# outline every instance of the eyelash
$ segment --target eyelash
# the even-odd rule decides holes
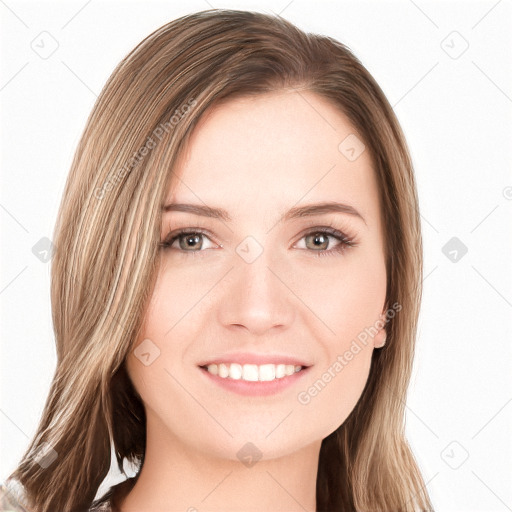
[[[333,249],[314,250],[302,249],[313,253],[315,257],[321,257],[329,255],[335,255],[343,253],[350,247],[354,247],[358,245],[353,237],[350,237],[331,226],[325,227],[314,228],[310,230],[301,237],[300,240],[308,236],[316,234],[324,234],[337,239],[340,243]],[[204,235],[210,238],[207,232],[200,228],[183,228],[171,234],[164,241],[159,244],[162,249],[166,250],[170,249],[173,243],[182,236],[189,235]],[[184,253],[192,253],[194,257],[199,253],[205,252],[205,250],[190,251],[186,251],[179,249],[174,249]]]

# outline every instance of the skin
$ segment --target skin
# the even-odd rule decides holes
[[[146,510],[171,511],[314,511],[316,507],[316,478],[321,441],[342,424],[356,405],[368,378],[372,352],[386,341],[383,327],[336,373],[332,366],[364,329],[375,325],[385,310],[386,276],[384,242],[377,184],[368,150],[350,162],[337,147],[354,130],[347,118],[328,102],[312,92],[284,90],[251,98],[234,99],[213,109],[201,119],[175,171],[178,176],[164,202],[191,203],[226,209],[233,220],[229,222],[184,212],[167,212],[162,215],[161,241],[178,228],[204,228],[208,233],[186,250],[177,239],[171,249],[161,249],[158,278],[145,315],[142,334],[133,347],[148,338],[161,352],[147,367],[131,351],[127,358],[127,372],[145,404],[147,419],[147,455],[137,483],[121,504],[122,512]],[[259,353],[279,352],[301,357],[312,365],[307,376],[276,396],[245,398],[206,381],[197,365],[208,357],[238,350]],[[291,208],[325,200],[351,204],[365,219],[344,213],[326,213],[279,222],[280,215]],[[341,242],[332,236],[315,247],[313,230],[331,225],[357,240],[357,245],[336,253]],[[247,236],[253,236],[264,250],[251,264],[236,253],[236,248]],[[263,457],[250,468],[240,462],[236,453],[249,441],[261,451]],[[298,401],[298,394],[308,390],[330,367],[332,378],[306,405]],[[328,252],[318,258],[321,248]]]

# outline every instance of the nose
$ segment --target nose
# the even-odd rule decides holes
[[[266,251],[261,254],[255,261],[248,263],[240,258],[235,263],[235,267],[226,278],[226,282],[218,310],[219,320],[223,326],[232,330],[244,330],[256,336],[268,334],[273,329],[284,329],[292,325],[297,305],[293,301],[294,295],[287,286],[286,272],[279,272],[279,266],[274,264],[267,256]]]

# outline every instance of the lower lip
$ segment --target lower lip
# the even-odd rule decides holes
[[[200,371],[213,382],[226,390],[245,396],[267,396],[274,395],[288,388],[300,380],[307,374],[311,367],[305,368],[298,372],[296,372],[292,375],[270,381],[246,381],[239,379],[223,378],[212,374],[203,368],[199,367]]]

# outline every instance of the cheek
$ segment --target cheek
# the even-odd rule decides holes
[[[181,338],[182,331],[188,332],[193,326],[186,327],[186,323],[190,324],[192,318],[200,319],[215,294],[210,293],[215,284],[226,270],[222,267],[216,266],[207,267],[207,263],[186,263],[185,259],[176,258],[163,254],[154,288],[149,304],[146,309],[143,331],[147,336],[162,340],[166,343],[172,338],[177,336]]]
[[[330,351],[327,363],[317,365],[297,397],[299,403],[304,407],[310,410],[309,414],[313,417],[322,418],[325,436],[337,429],[346,419],[355,407],[363,391],[367,381],[371,364],[371,357],[374,349],[369,345],[348,342],[339,344],[339,350]]]
[[[309,314],[311,330],[318,333],[317,338],[323,349],[323,356],[297,397],[300,404],[314,412],[314,416],[324,418],[329,431],[333,431],[345,421],[359,400],[368,379],[373,351],[373,337],[381,326],[377,323],[384,305],[386,289],[386,274],[384,261],[371,255],[366,256],[361,252],[358,258],[347,259],[336,268],[330,266],[328,271],[305,274],[301,280],[301,297],[307,305],[312,305],[313,315]]]
[[[378,319],[384,306],[386,291],[386,272],[384,260],[367,250],[358,253],[353,252],[347,257],[342,256],[338,262],[326,264],[316,263],[309,266],[309,270],[296,273],[294,288],[297,294],[308,307],[309,315],[318,321],[318,333],[327,340],[329,345],[338,350],[342,348],[344,343],[357,335],[366,328],[373,326]]]
[[[163,319],[165,308],[157,307],[158,302],[153,302],[151,307],[147,312],[142,332],[126,359],[127,372],[145,407],[148,423],[152,425],[154,435],[160,436],[170,432],[179,437],[187,438],[187,433],[195,432],[195,437],[199,436],[202,420],[206,420],[203,409],[190,397],[188,390],[192,370],[196,372],[195,368],[185,366],[183,362],[186,338],[185,332],[176,328],[176,334],[172,330],[166,337],[165,333],[173,326]],[[182,338],[185,343],[179,343]]]
[[[141,397],[147,412],[157,424],[166,425],[174,432],[186,436],[187,432],[192,432],[201,427],[201,421],[196,418],[204,418],[204,410],[192,400],[186,389],[190,380],[195,378],[194,373],[196,368],[186,361],[190,341],[201,336],[201,324],[200,320],[207,301],[198,301],[211,286],[206,279],[204,289],[200,281],[184,273],[172,272],[163,266],[157,278],[153,292],[147,306],[140,334],[127,357],[126,366],[128,374],[135,388]],[[188,414],[176,414],[177,411],[188,411]],[[194,290],[190,290],[190,282],[194,282]]]

